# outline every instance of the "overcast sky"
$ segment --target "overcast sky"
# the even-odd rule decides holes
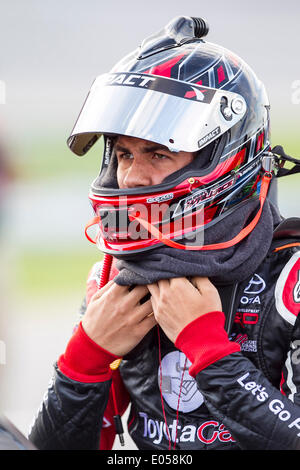
[[[242,1],[234,0],[206,2],[197,0],[156,0],[144,2],[140,0],[116,0],[112,1],[94,0],[0,0],[1,9],[0,22],[0,80],[5,83],[6,105],[0,105],[2,127],[18,139],[24,133],[61,131],[65,133],[71,129],[94,77],[107,71],[123,56],[137,47],[144,38],[159,30],[174,17],[180,15],[205,17],[210,25],[210,31],[207,40],[220,44],[234,51],[250,64],[266,85],[272,106],[274,119],[282,116],[285,123],[290,116],[300,117],[300,104],[292,104],[293,86],[297,87],[298,79],[300,90],[299,37],[300,2],[296,0],[279,1],[261,0]]]

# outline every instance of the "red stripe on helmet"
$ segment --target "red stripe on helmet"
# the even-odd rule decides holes
[[[171,77],[171,71],[174,66],[175,65],[180,61],[185,54],[181,54],[173,58],[168,61],[161,64],[153,67],[154,68],[151,68],[149,73],[166,77]]]
[[[263,147],[264,136],[264,132],[263,132],[258,136],[257,141],[256,153],[258,153]]]
[[[225,73],[223,67],[224,66],[220,66],[217,70],[218,78],[219,83],[220,83],[225,80],[226,76],[225,78]]]
[[[209,174],[202,177],[197,178],[201,184],[208,184],[216,180],[230,171],[235,169],[239,167],[245,160],[245,156],[246,148],[244,148],[237,153],[218,165],[217,166],[214,171]]]

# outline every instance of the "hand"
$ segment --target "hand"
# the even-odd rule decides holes
[[[156,323],[152,308],[151,299],[140,305],[140,301],[148,292],[147,286],[137,286],[129,292],[129,287],[120,286],[111,281],[101,289],[92,297],[82,321],[83,328],[88,336],[99,345],[108,351],[120,357],[126,354],[134,348]]]
[[[178,335],[183,329],[188,324],[197,318],[212,311],[222,311],[221,301],[217,290],[208,278],[200,277],[194,277],[191,282],[185,278],[176,278],[168,280],[162,280],[155,284],[147,285],[151,295],[151,299],[154,315],[156,320],[170,340],[174,343]]]

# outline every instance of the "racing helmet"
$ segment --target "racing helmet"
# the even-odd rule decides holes
[[[103,154],[100,172],[91,185],[89,197],[96,217],[86,226],[86,236],[102,251],[120,258],[156,248],[164,243],[175,248],[190,249],[199,249],[199,235],[208,227],[220,221],[250,199],[266,196],[269,182],[262,191],[262,184],[264,175],[263,160],[270,148],[269,121],[269,103],[264,86],[249,66],[233,52],[203,39],[208,33],[208,25],[204,19],[182,16],[174,19],[161,30],[143,41],[139,47],[116,64],[109,73],[101,75],[95,79],[68,140],[69,147],[76,155],[83,156],[102,136],[103,142]],[[135,137],[163,145],[172,152],[196,152],[192,162],[167,177],[158,185],[119,189],[117,179],[117,160],[114,151],[114,143],[119,135]],[[243,235],[236,237],[235,244],[253,229],[261,213],[261,207],[256,219]],[[97,225],[97,237],[93,240],[88,234],[88,229],[93,223]],[[268,171],[268,181],[272,175]]]

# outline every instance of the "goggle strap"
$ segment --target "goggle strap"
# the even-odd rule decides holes
[[[99,224],[100,220],[100,218],[99,216],[95,216],[86,224],[85,229],[85,235],[86,237],[91,243],[96,244],[97,244],[97,239],[98,235],[97,235],[95,240],[91,238],[88,234],[88,230],[91,226]]]

